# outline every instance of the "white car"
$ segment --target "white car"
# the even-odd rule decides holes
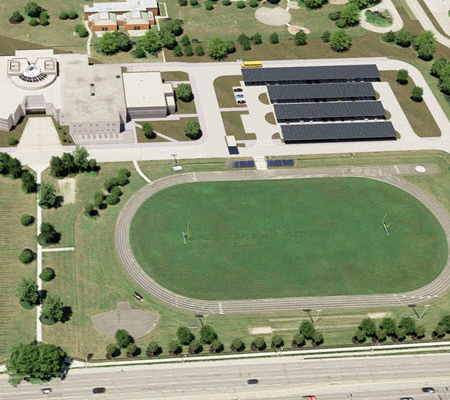
[[[52,389],[50,388],[43,388],[42,390],[41,388],[41,393],[44,394],[48,394],[52,393]]]

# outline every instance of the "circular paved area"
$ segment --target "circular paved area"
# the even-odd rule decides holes
[[[279,26],[286,25],[291,19],[291,14],[286,9],[279,7],[273,8],[261,7],[256,10],[255,14],[255,18],[260,22],[266,25],[275,26]]]
[[[306,174],[303,169],[256,171],[239,171],[191,173],[170,176],[160,179],[149,184],[134,194],[121,211],[115,226],[115,247],[119,257],[126,270],[139,286],[159,300],[186,311],[221,314],[228,313],[246,313],[294,311],[309,308],[325,309],[387,307],[404,306],[413,303],[419,303],[428,302],[432,299],[447,291],[450,286],[450,253],[443,271],[436,279],[424,287],[406,293],[368,295],[300,297],[273,299],[215,301],[200,300],[179,295],[163,287],[146,274],[135,258],[129,242],[131,222],[138,209],[148,198],[164,189],[178,184],[194,182],[235,181],[269,179],[282,179],[355,176],[376,179],[393,185],[405,191],[418,199],[432,212],[441,224],[446,234],[448,244],[450,249],[450,217],[446,210],[432,197],[414,185],[391,174],[383,173],[380,167],[378,173],[369,167],[356,169],[322,168],[315,174]]]
[[[126,329],[134,339],[144,336],[153,329],[157,322],[160,315],[154,313],[140,310],[131,309],[129,302],[120,302],[116,310],[104,313],[91,317],[93,323],[96,330],[102,334],[109,337],[114,338],[115,334],[118,329]]]

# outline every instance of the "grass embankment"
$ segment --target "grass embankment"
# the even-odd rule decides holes
[[[444,231],[434,217],[417,199],[390,185],[367,179],[347,178],[276,181],[222,182],[192,184],[173,187],[157,194],[146,202],[137,213],[133,221],[130,237],[133,249],[140,264],[151,276],[164,286],[183,295],[205,299],[233,299],[402,292],[423,286],[437,276],[447,260],[447,244]],[[190,221],[193,238],[186,247],[179,235]],[[392,224],[390,237],[386,235],[381,222],[386,212]],[[426,251],[433,246],[434,252]]]
[[[241,115],[248,115],[248,112],[244,112],[242,113],[238,111],[227,111],[225,112],[221,112],[221,114],[225,130],[227,135],[235,136],[235,140],[256,140],[256,133],[247,133],[245,132],[242,120]]]
[[[20,222],[21,215],[28,213],[36,218],[36,196],[32,194],[25,195],[21,189],[21,181],[0,176],[0,227],[0,272],[0,361],[4,360],[10,353],[11,347],[19,342],[28,343],[35,339],[36,331],[35,325],[36,315],[36,309],[27,310],[23,309],[16,294],[16,288],[22,277],[36,279],[36,262],[26,265],[18,261],[18,257],[22,250],[28,248],[36,253],[36,224],[26,227],[22,226]]]
[[[396,79],[397,71],[381,71],[381,77],[382,81],[388,82],[413,129],[416,134],[421,137],[437,137],[441,136],[441,132],[434,119],[428,107],[424,101],[417,102],[411,99],[411,92],[413,87],[415,86],[411,78],[408,78],[408,84],[402,85]]]

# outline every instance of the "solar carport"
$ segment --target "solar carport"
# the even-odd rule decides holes
[[[329,123],[282,125],[281,127],[283,138],[286,144],[291,144],[309,142],[349,141],[391,140],[396,140],[396,134],[391,122],[387,121],[385,122],[366,122],[344,123]]]
[[[351,82],[371,82],[380,80],[380,74],[376,65],[335,65],[333,66],[297,67],[257,68],[242,68],[242,74],[246,86],[259,85],[301,84],[312,83],[328,83]]]
[[[271,103],[295,103],[304,102],[327,101],[331,102],[336,101],[375,100],[375,91],[371,83],[336,83],[334,84],[319,84],[313,85],[309,84],[295,85],[271,85],[267,86],[269,96]]]
[[[363,102],[347,102],[325,103],[305,103],[283,104],[275,104],[274,107],[276,118],[279,123],[302,122],[307,122],[333,120],[353,120],[376,119],[383,119],[385,116],[385,111],[380,101],[365,101]]]

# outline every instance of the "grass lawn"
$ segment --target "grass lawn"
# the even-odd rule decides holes
[[[132,224],[130,239],[135,254],[142,267],[161,284],[178,293],[204,299],[228,299],[401,292],[423,286],[437,276],[447,259],[447,245],[444,232],[432,214],[415,198],[389,185],[372,180],[349,178],[248,182],[218,182],[181,185],[164,190],[147,201],[136,214]],[[192,228],[193,240],[186,246],[179,237],[189,220]],[[381,223],[385,212],[392,223],[390,238],[385,233]],[[433,254],[426,250],[433,246]],[[411,249],[411,240],[416,245]]]
[[[143,128],[136,127],[136,135],[139,143],[140,142],[145,143],[149,142],[153,143],[160,142],[168,142],[170,141],[158,135],[153,136],[155,137],[150,138],[146,137],[142,129]]]
[[[390,15],[388,10],[384,10],[383,12],[373,12],[369,10],[366,10],[365,13],[366,21],[376,26],[380,26],[383,27],[392,25],[392,19]]]
[[[180,120],[154,121],[150,121],[153,127],[154,131],[165,135],[178,141],[191,141],[191,139],[185,135],[184,128],[188,121],[193,120],[198,121],[198,118],[194,117],[192,118],[180,118]],[[158,140],[146,138],[141,129],[137,132],[137,136],[138,142],[145,143],[151,141],[158,141]],[[143,121],[136,121],[137,123],[142,125]]]
[[[243,77],[240,75],[228,75],[226,76],[220,76],[214,80],[214,87],[219,106],[219,107],[223,108],[230,107],[245,107],[245,105],[241,105],[236,103],[235,95],[233,91],[233,87],[241,86],[240,82],[243,81]]]
[[[273,112],[270,112],[265,115],[265,120],[269,123],[275,125],[276,125],[276,122],[275,117]]]
[[[256,140],[256,133],[246,133],[244,129],[243,123],[241,117],[242,114],[248,114],[248,112],[244,112],[242,113],[238,111],[229,111],[225,112],[221,112],[222,118],[227,135],[235,136],[235,140]]]
[[[262,103],[267,105],[270,104],[270,103],[267,93],[262,93],[258,96],[258,100]]]
[[[416,134],[421,137],[437,137],[441,136],[441,132],[428,108],[428,107],[424,101],[418,102],[411,99],[411,92],[413,87],[415,86],[410,77],[408,80],[408,84],[403,85],[397,82],[396,77],[398,71],[381,71],[381,77],[382,81],[388,82],[413,129]]]
[[[196,114],[197,112],[194,100],[192,100],[188,102],[183,101],[180,99],[175,95],[176,99],[176,103],[177,109],[175,113],[176,114]]]
[[[0,287],[0,361],[4,360],[10,353],[11,347],[19,342],[28,343],[35,339],[35,331],[36,309],[26,310],[22,308],[16,295],[16,288],[22,277],[32,278],[36,279],[36,262],[26,265],[19,262],[18,257],[23,249],[28,248],[36,253],[36,224],[26,227],[22,226],[20,222],[21,215],[27,213],[36,217],[36,197],[33,193],[27,195],[22,192],[20,179],[14,180],[1,176],[0,181],[0,224],[2,228],[0,232],[0,272],[1,276]]]
[[[180,71],[163,71],[165,72],[161,72],[161,76],[163,80],[163,81],[167,82],[168,81],[189,81],[189,76],[186,72]]]

